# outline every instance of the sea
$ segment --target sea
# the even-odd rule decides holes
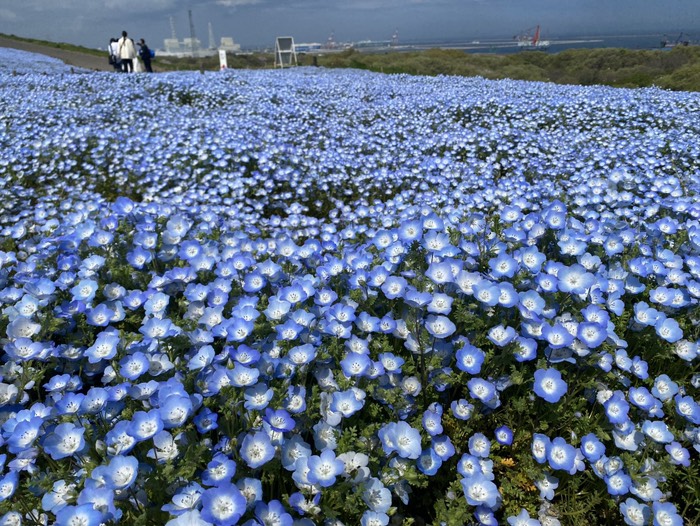
[[[569,49],[614,48],[621,48],[637,50],[671,49],[662,45],[663,41],[675,42],[677,35],[655,34],[640,34],[638,35],[606,35],[584,36],[566,36],[547,38],[541,38],[550,42],[547,52],[556,53]],[[402,41],[398,47],[407,50],[413,49],[417,50],[435,48],[463,50],[468,53],[482,53],[504,54],[521,52],[523,49],[519,47],[516,38],[506,39],[451,40],[415,41]],[[692,45],[697,45],[698,41],[691,41]]]

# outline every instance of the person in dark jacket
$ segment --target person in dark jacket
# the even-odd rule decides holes
[[[145,41],[142,37],[138,42],[139,50],[139,56],[143,62],[146,72],[152,73],[153,71],[151,65],[151,52],[147,45],[146,45]]]

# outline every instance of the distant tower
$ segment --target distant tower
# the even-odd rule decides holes
[[[171,34],[170,38],[164,40],[164,48],[166,52],[170,53],[179,54],[181,50],[180,44],[177,38],[175,27],[175,21],[173,16],[170,16],[169,18]]]
[[[171,39],[176,41],[177,39],[175,25],[174,17],[172,16],[171,15],[169,19],[170,23],[171,35]]]
[[[336,45],[335,39],[334,32],[331,32],[331,33],[327,40],[326,47],[329,49],[335,49]]]
[[[192,12],[190,9],[188,12],[190,29],[190,33],[191,41],[190,40],[192,56],[196,57],[198,53],[198,49],[193,19]]]
[[[399,33],[397,28],[392,35],[391,40],[391,46],[398,46],[399,42]]]
[[[212,24],[211,22],[208,23],[209,43],[209,49],[215,49],[216,45],[213,31]]]

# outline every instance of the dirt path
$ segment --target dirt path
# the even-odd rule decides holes
[[[45,55],[57,58],[69,65],[97,71],[113,71],[113,67],[108,64],[107,52],[103,57],[100,57],[74,51],[70,51],[57,48],[0,37],[0,47],[16,49]]]

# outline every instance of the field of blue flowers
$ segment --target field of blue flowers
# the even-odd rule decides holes
[[[700,514],[700,423],[698,351],[700,324],[700,94],[448,77],[415,77],[320,69],[122,75],[71,71],[56,60],[0,49],[0,482],[0,525],[80,525],[121,524],[308,526],[615,524],[667,526],[696,523]]]

